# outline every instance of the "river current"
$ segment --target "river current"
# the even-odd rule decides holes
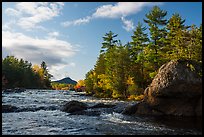
[[[81,92],[68,91],[52,90],[35,90],[27,89],[26,91],[19,93],[2,93],[2,105],[10,105],[15,106],[19,108],[24,111],[16,112],[2,113],[2,135],[70,135],[167,135],[202,135],[202,126],[200,121],[193,119],[178,119],[155,117],[134,116],[130,116],[121,114],[121,111],[127,106],[137,102],[131,101],[124,101],[109,99],[101,99],[85,95],[85,93]],[[71,115],[70,113],[62,112],[60,109],[65,103],[72,100],[76,100],[88,104],[90,107],[98,103],[111,104],[115,105],[114,110],[111,108],[98,108],[97,111],[101,111],[99,115]]]

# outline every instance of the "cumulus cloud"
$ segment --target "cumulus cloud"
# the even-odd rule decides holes
[[[11,21],[4,23],[2,23],[2,30],[12,30],[13,24],[17,23],[14,21],[16,20],[11,20]]]
[[[71,21],[62,22],[61,25],[65,27],[68,27],[72,25],[74,26],[77,25],[85,24],[90,22],[90,20],[98,18],[113,18],[117,19],[120,18],[124,26],[122,27],[127,31],[129,31],[133,29],[134,27],[134,25],[132,21],[131,20],[127,20],[123,17],[126,17],[133,14],[136,14],[141,11],[144,7],[156,5],[162,4],[163,3],[155,2],[119,2],[115,4],[113,4],[103,5],[97,8],[95,12],[90,16],[86,16],[88,17],[78,19]]]
[[[15,8],[7,8],[5,11],[6,14],[18,17],[17,20],[17,25],[18,25],[22,28],[28,30],[32,30],[30,29],[36,28],[39,23],[50,20],[54,17],[58,16],[64,5],[63,3],[58,2],[54,3],[42,2],[21,2],[16,4]]]
[[[20,16],[21,13],[20,12],[16,10],[11,8],[7,8],[5,11],[6,14],[12,16]]]
[[[65,64],[69,63],[65,60],[74,55],[77,51],[77,50],[74,45],[71,44],[66,41],[61,40],[54,38],[56,39],[50,38],[40,39],[27,36],[21,33],[13,33],[9,31],[2,31],[2,47],[9,53],[19,58],[23,58],[35,64],[40,64],[43,60],[48,64],[51,66],[54,65]],[[66,58],[64,59],[61,58]]]
[[[126,31],[130,31],[134,29],[134,24],[132,20],[128,20],[123,17],[121,17],[121,19],[124,25],[123,27]]]
[[[64,75],[64,69],[75,67],[75,62],[69,61],[71,57],[75,55],[79,48],[78,45],[72,44],[67,41],[58,38],[63,35],[56,31],[50,30],[50,28],[44,28],[48,26],[41,26],[41,23],[47,21],[51,20],[55,17],[59,16],[64,5],[63,3],[59,2],[49,3],[51,2],[21,2],[15,4],[14,8],[8,7],[10,8],[5,9],[5,14],[13,18],[8,22],[4,22],[2,25],[2,56],[4,57],[8,55],[13,55],[18,58],[22,58],[34,64],[40,64],[43,60],[47,63],[49,71],[55,78],[59,78],[58,76]],[[44,38],[39,38],[35,36],[28,36],[25,32],[17,30],[17,26],[22,29],[27,30],[34,30],[39,29],[36,31],[40,33],[44,32],[48,35],[44,35]],[[36,33],[31,33],[34,35]]]
[[[95,13],[93,13],[93,17],[100,18],[98,17],[103,18],[119,18],[124,17],[129,15],[138,13],[140,11],[146,6],[151,6],[157,4],[157,5],[161,3],[153,2],[119,2],[113,5],[109,4],[110,5],[105,5],[98,7]]]

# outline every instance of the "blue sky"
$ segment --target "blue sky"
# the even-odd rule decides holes
[[[143,19],[145,18],[145,14],[149,12],[154,5],[159,6],[162,10],[166,10],[168,13],[165,19],[169,19],[173,13],[179,13],[183,19],[186,19],[185,25],[190,25],[194,24],[198,27],[202,22],[202,2],[137,2],[63,2],[48,3],[46,2],[27,2],[20,3],[12,2],[2,2],[2,56],[11,55],[27,60],[33,64],[39,64],[43,61],[46,62],[50,73],[54,76],[51,80],[56,80],[68,76],[75,80],[84,79],[87,72],[94,67],[103,41],[102,37],[111,30],[116,34],[118,34],[118,38],[125,44],[131,40],[131,36],[135,27],[139,21],[143,23]]]

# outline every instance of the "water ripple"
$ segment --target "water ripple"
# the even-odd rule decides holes
[[[194,135],[198,134],[201,135],[202,131],[196,129],[172,126],[165,125],[165,124],[153,121],[151,118],[147,118],[135,116],[130,116],[122,115],[120,112],[128,105],[135,103],[136,102],[129,102],[110,99],[99,99],[94,97],[86,96],[82,93],[77,93],[73,91],[42,90],[26,90],[25,92],[17,93],[2,93],[2,105],[10,105],[15,106],[19,108],[18,112],[6,113],[2,113],[2,135],[66,135],[133,135],[166,135],[164,134],[173,135]],[[112,108],[98,108],[87,110],[91,112],[95,110],[100,111],[100,115],[92,116],[94,115],[71,115],[67,113],[60,111],[60,107],[67,102],[73,100],[77,100],[85,103],[91,106],[100,103],[116,105]]]

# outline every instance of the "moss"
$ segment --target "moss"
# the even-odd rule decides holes
[[[149,75],[152,79],[156,76],[157,72],[155,71],[151,73],[149,73]]]

